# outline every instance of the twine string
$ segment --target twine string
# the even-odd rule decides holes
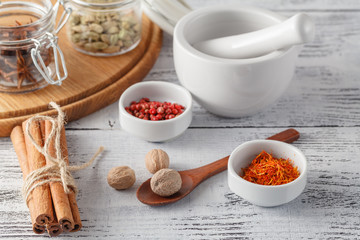
[[[43,116],[37,115],[29,119],[26,124],[25,133],[35,147],[51,164],[35,170],[30,173],[25,179],[22,191],[25,201],[28,202],[29,197],[34,189],[48,183],[58,182],[62,184],[65,193],[69,194],[72,190],[76,195],[78,191],[76,184],[71,172],[84,169],[90,166],[98,156],[104,151],[104,147],[102,145],[91,159],[87,162],[81,165],[77,165],[69,166],[62,155],[61,148],[61,143],[60,139],[61,135],[61,131],[64,125],[65,120],[65,115],[60,106],[53,102],[50,102],[49,106],[58,112],[57,118],[53,118],[48,116]],[[32,122],[46,120],[51,122],[52,126],[50,133],[47,139],[46,139],[43,147],[37,143],[31,134],[30,127]],[[49,149],[50,141],[54,138],[55,157],[52,156]]]

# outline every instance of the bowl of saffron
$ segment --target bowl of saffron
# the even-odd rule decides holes
[[[264,207],[272,207],[281,205],[292,201],[302,193],[306,185],[307,177],[307,161],[305,155],[297,148],[289,144],[283,142],[271,140],[254,140],[242,144],[235,149],[231,154],[228,163],[228,184],[231,191],[248,201],[256,205]]]

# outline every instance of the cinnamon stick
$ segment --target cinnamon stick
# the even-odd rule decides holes
[[[44,233],[46,229],[45,226],[38,225],[37,223],[32,222],[33,230],[34,233],[38,234],[42,234]]]
[[[53,213],[54,217],[54,221],[46,225],[46,229],[50,237],[55,237],[59,235],[63,232],[63,230],[57,219],[55,209]],[[42,121],[40,123],[41,128],[44,132],[43,135],[45,135],[45,123],[46,122]]]
[[[45,121],[40,121],[39,123],[40,125],[41,137],[44,144],[45,144],[46,139],[45,132]]]
[[[51,223],[50,223],[46,225],[46,229],[49,235],[49,236],[54,237],[60,235],[62,232],[63,231],[61,225],[56,221]]]
[[[68,196],[65,192],[63,186],[60,182],[53,182],[49,184],[54,207],[58,222],[62,227],[63,231],[68,232],[74,229],[74,221],[72,212]],[[49,144],[49,153],[52,157],[56,157],[55,138],[52,138]],[[45,121],[44,132],[45,130],[45,139],[49,139],[48,138],[51,132],[52,127],[52,123],[49,121]],[[47,165],[53,164],[48,160],[45,161]]]
[[[74,222],[74,227],[71,231],[71,232],[75,232],[79,231],[82,227],[82,224],[80,216],[79,210],[76,199],[75,193],[70,193],[69,195],[68,193],[71,208],[72,210]]]
[[[82,228],[82,224],[80,216],[79,210],[76,199],[76,196],[74,192],[70,192],[72,193],[68,194],[70,205],[72,211],[74,222],[74,227],[72,231],[71,229],[71,232],[75,232],[78,231]],[[65,159],[66,162],[69,166],[69,160],[68,155],[69,157],[68,151],[66,137],[65,133],[65,129],[63,126],[61,133],[61,149],[62,155]]]
[[[35,220],[38,225],[43,225],[48,224],[54,221],[52,202],[50,191],[49,184],[45,184],[33,189],[32,196],[35,207]],[[28,162],[30,171],[33,171],[47,165],[44,157],[35,147],[25,133],[25,141],[27,153]],[[29,130],[36,143],[42,146],[43,144],[40,126],[39,122],[32,122],[29,127]],[[26,132],[26,126],[27,120],[22,125],[23,131]]]
[[[12,131],[10,137],[14,147],[14,149],[18,158],[19,164],[23,174],[24,181],[30,172],[29,165],[28,165],[26,148],[23,131],[21,126],[16,126]],[[31,220],[34,233],[39,234],[41,234],[45,232],[45,227],[44,225],[40,225],[36,223],[35,206],[33,201],[32,194],[31,194],[27,203],[30,213]]]

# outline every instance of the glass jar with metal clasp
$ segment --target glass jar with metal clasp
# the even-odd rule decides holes
[[[72,14],[67,24],[67,33],[70,41],[75,49],[83,53],[94,56],[113,56],[122,54],[132,50],[139,44],[141,37],[141,29],[142,21],[140,0],[71,0],[68,5],[72,10]]]
[[[68,75],[63,54],[57,43],[58,39],[56,35],[64,25],[71,14],[71,10],[65,9],[57,26],[55,19],[60,6],[64,6],[62,2],[58,1],[53,5],[50,0],[24,0],[18,1],[12,0],[0,1],[0,92],[11,93],[22,93],[36,90],[44,87],[49,84],[61,85]]]

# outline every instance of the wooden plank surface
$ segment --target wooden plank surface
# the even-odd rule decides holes
[[[360,2],[357,0],[270,0],[272,1],[266,0],[211,0],[190,0],[186,1],[195,9],[205,6],[220,4],[239,4],[255,6],[276,10],[283,10],[285,9],[295,11],[329,11],[356,11],[360,10]]]
[[[281,128],[197,129],[189,130],[175,141],[161,144],[148,143],[137,139],[122,131],[97,130],[91,131],[86,130],[68,131],[69,149],[72,164],[79,164],[89,159],[99,145],[105,145],[107,150],[102,159],[98,160],[93,167],[74,174],[78,182],[80,191],[78,199],[84,226],[80,232],[63,235],[69,238],[100,239],[117,239],[121,237],[132,240],[135,235],[140,239],[213,239],[237,237],[256,239],[333,239],[343,236],[349,239],[360,238],[360,208],[359,159],[353,156],[359,156],[360,128],[298,128],[302,135],[294,145],[302,150],[308,158],[309,168],[308,183],[303,194],[289,204],[273,208],[263,208],[255,206],[232,193],[228,188],[226,171],[203,183],[186,198],[172,205],[161,207],[150,207],[137,201],[135,194],[136,188],[150,176],[144,165],[144,156],[151,148],[161,148],[169,153],[171,167],[180,170],[192,168],[209,163],[228,154],[239,144],[247,140],[262,139],[284,129]],[[3,139],[0,146],[0,153],[6,161],[0,161],[0,174],[2,181],[0,192],[0,237],[10,239],[21,238],[36,239],[29,226],[28,211],[20,196],[21,180],[21,172],[17,164],[17,160],[8,139]],[[119,165],[127,165],[136,170],[137,182],[129,191],[116,191],[107,185],[106,174],[109,169]]]
[[[193,121],[190,128],[181,136],[173,141],[159,144],[145,142],[129,135],[119,127],[117,102],[87,117],[71,123],[66,127],[72,164],[79,164],[88,160],[101,144],[107,149],[103,156],[91,168],[75,173],[80,191],[78,199],[84,227],[80,232],[64,235],[63,239],[265,239],[273,240],[284,239],[360,239],[360,69],[360,29],[360,0],[244,0],[243,3],[275,9],[288,16],[303,10],[309,13],[316,21],[317,32],[315,41],[305,46],[299,57],[294,78],[286,94],[275,104],[268,109],[251,117],[230,119],[216,117],[195,104]],[[228,188],[226,172],[210,178],[187,197],[175,204],[162,207],[151,207],[141,204],[135,197],[136,188],[150,176],[144,165],[144,156],[151,148],[162,148],[170,154],[171,167],[180,170],[196,167],[211,162],[227,155],[239,144],[248,140],[264,138],[288,127],[293,127],[300,131],[301,137],[294,145],[303,151],[308,160],[309,168],[307,185],[303,194],[288,204],[273,208],[263,208],[255,206],[232,193]],[[0,239],[39,239],[47,237],[32,234],[27,208],[20,197],[21,173],[9,138],[1,138],[0,143]],[[165,34],[163,48],[155,66],[145,80],[160,80],[178,83],[172,60],[172,38]],[[108,187],[106,180],[107,170],[117,165],[130,165],[136,172],[137,180],[134,187],[126,191],[116,191]],[[239,0],[187,0],[191,5],[197,7],[219,3],[235,3]]]

